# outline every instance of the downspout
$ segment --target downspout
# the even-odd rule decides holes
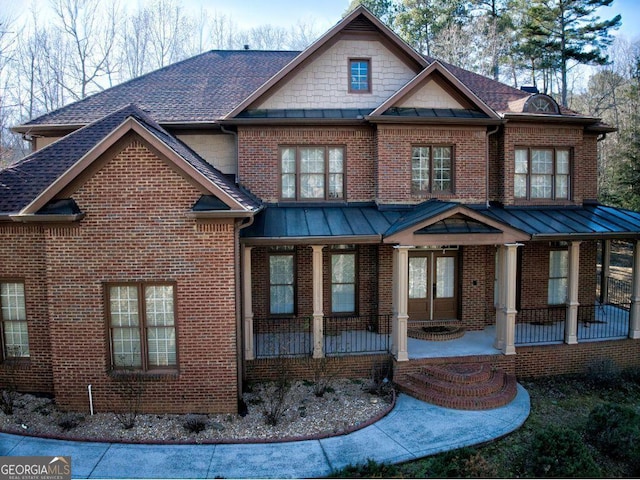
[[[241,274],[243,266],[242,263],[242,256],[240,246],[240,231],[250,226],[254,223],[255,217],[264,207],[260,206],[251,217],[236,221],[236,238],[234,243],[236,244],[235,267],[235,288],[236,312],[236,323],[237,341],[236,343],[237,357],[240,361],[238,367],[237,378],[239,413],[243,413],[240,410],[240,399],[242,399],[242,387],[245,374],[244,343],[243,327],[242,296],[242,281]]]
[[[235,181],[238,185],[240,183],[239,174],[239,164],[238,160],[239,156],[238,149],[238,136],[237,132],[227,129],[224,125],[220,125],[221,131],[226,134],[234,136],[235,140]],[[245,227],[240,227],[243,228]]]
[[[489,188],[490,180],[489,182],[490,160],[490,150],[489,137],[499,131],[500,125],[498,125],[492,130],[487,132],[486,137],[486,142],[485,165],[486,173],[485,178],[486,176],[485,185],[485,199],[486,207],[489,208]]]

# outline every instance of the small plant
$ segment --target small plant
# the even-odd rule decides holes
[[[128,371],[117,375],[116,377],[118,385],[118,392],[123,401],[124,408],[122,411],[115,413],[116,418],[121,425],[125,430],[129,430],[135,426],[136,420],[140,412],[144,390],[144,379],[142,373],[133,371]]]
[[[184,421],[183,426],[188,432],[195,433],[199,433],[205,430],[208,426],[208,420],[206,416],[194,414],[190,414],[185,417]]]
[[[73,429],[79,426],[84,420],[84,416],[76,413],[64,413],[59,419],[57,423],[60,428],[64,431],[68,431]]]
[[[594,387],[604,389],[616,388],[622,384],[622,370],[618,367],[614,361],[608,358],[603,358],[601,359],[594,360],[587,366],[587,378]]]
[[[376,461],[368,458],[366,464],[350,465],[339,470],[334,470],[329,476],[329,478],[399,478],[400,472],[397,466],[388,464],[376,462]]]
[[[309,358],[308,363],[311,369],[313,376],[313,382],[310,383],[313,387],[313,392],[316,397],[323,397],[325,393],[330,392],[332,389],[331,385],[336,375],[336,373],[329,359],[325,357],[317,359]]]
[[[0,390],[0,410],[7,415],[12,415],[14,412],[15,402],[18,397],[17,384],[17,371],[20,363],[16,360],[21,357],[21,347],[14,347],[11,351],[12,358],[4,362],[3,366],[5,371],[3,384]]]
[[[371,376],[369,381],[363,388],[369,393],[383,397],[392,393],[394,387],[392,382],[393,372],[393,367],[392,360],[389,358],[388,360],[374,364],[372,367]]]
[[[614,458],[637,462],[640,454],[640,415],[632,408],[624,405],[609,403],[604,403],[596,406],[590,413],[587,428],[587,433],[592,442],[604,453]]]
[[[262,392],[263,401],[261,405],[264,418],[267,425],[276,426],[288,408],[289,406],[288,398],[292,386],[290,380],[289,364],[286,358],[281,356],[277,358],[276,368],[277,376],[275,381],[264,384]]]
[[[530,453],[531,471],[537,477],[567,477],[596,478],[601,476],[601,471],[578,433],[574,430],[557,426],[551,426],[538,432],[533,439]]]

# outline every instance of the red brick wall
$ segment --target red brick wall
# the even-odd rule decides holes
[[[240,183],[266,202],[275,202],[279,200],[280,180],[279,146],[325,145],[346,146],[345,182],[347,201],[373,201],[375,160],[374,155],[374,130],[370,127],[324,127],[320,128],[302,127],[238,127],[238,145],[239,175]]]
[[[377,174],[377,200],[383,203],[417,203],[432,197],[447,200],[455,200],[471,203],[483,203],[486,199],[486,127],[460,127],[408,126],[380,125],[377,134],[378,165]],[[454,149],[454,194],[416,195],[411,193],[411,165],[412,149],[413,145],[452,145]]]
[[[458,259],[461,263],[459,272],[461,277],[459,292],[461,303],[460,319],[467,330],[482,330],[487,325],[495,323],[495,310],[493,304],[493,299],[495,260],[495,246],[464,246]]]
[[[361,315],[377,314],[378,278],[378,245],[357,245],[355,250],[357,265],[357,312]],[[264,318],[269,317],[269,246],[252,248],[252,283],[253,313],[256,318]],[[313,314],[312,293],[313,284],[312,271],[312,247],[307,245],[299,245],[295,247],[296,269],[296,310],[297,316],[309,316]],[[323,311],[326,316],[331,315],[331,247],[326,245],[323,251]]]
[[[201,225],[186,215],[201,193],[140,142],[134,140],[75,191],[72,196],[86,216],[76,227],[51,230],[46,241],[47,268],[49,285],[48,298],[56,400],[64,408],[87,411],[87,385],[93,385],[94,405],[97,412],[123,408],[123,400],[117,393],[117,383],[109,373],[109,353],[104,300],[105,282],[175,281],[177,296],[177,343],[179,368],[175,375],[148,379],[144,382],[143,411],[151,412],[236,412],[237,405],[236,313],[235,306],[234,245],[235,235],[232,220]]]
[[[0,223],[0,281],[24,281],[27,323],[30,351],[30,358],[17,363],[0,363],[0,380],[2,387],[13,383],[21,391],[53,393],[53,381],[47,305],[47,266],[44,253],[45,233],[41,226],[10,223]]]

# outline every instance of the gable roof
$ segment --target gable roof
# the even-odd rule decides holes
[[[138,77],[34,119],[13,130],[26,134],[32,127],[68,125],[79,126],[95,121],[129,104],[139,105],[159,124],[213,122],[223,116],[297,56],[299,52],[265,51],[221,51],[217,50],[204,53]]]
[[[405,98],[415,92],[430,79],[440,76],[453,87],[453,89],[474,107],[476,111],[483,113],[487,117],[493,119],[497,119],[499,115],[471,90],[448,70],[442,63],[436,60],[434,61],[412,80],[397,92],[370,114],[370,118],[383,116],[390,108],[395,106]]]
[[[216,195],[235,210],[251,212],[259,208],[259,202],[250,195],[239,188],[225,176],[168,133],[135,105],[128,105],[105,117],[82,128],[35,152],[0,172],[0,215],[32,215],[37,213],[90,164],[126,133],[132,130],[153,143],[188,176],[196,181],[203,189]]]
[[[290,75],[342,35],[357,35],[361,33],[375,31],[403,58],[413,66],[417,75],[436,62],[434,58],[423,56],[414,50],[365,8],[360,5],[303,52],[241,50],[237,51],[215,50],[204,53],[138,77],[41,116],[12,129],[18,133],[49,132],[56,129],[67,130],[83,126],[132,103],[140,106],[157,122],[165,126],[173,125],[213,124],[234,119],[250,105],[276,87]],[[522,114],[522,107],[532,94],[444,62],[437,62],[442,71],[446,71],[451,79],[455,78],[468,92],[475,104],[484,105],[488,110],[515,118]],[[548,117],[557,119],[581,119],[586,124],[596,124],[598,119],[584,116],[561,106],[561,115]],[[598,125],[599,130],[608,131],[606,125]],[[429,111],[423,116],[433,116]]]

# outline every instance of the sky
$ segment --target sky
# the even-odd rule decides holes
[[[325,32],[339,21],[350,3],[350,0],[178,0],[190,13],[197,13],[201,6],[208,10],[231,18],[240,29],[248,29],[259,25],[270,24],[276,26],[288,27],[302,21],[313,24],[319,32]],[[601,19],[611,19],[617,14],[622,14],[622,26],[614,35],[624,36],[628,40],[640,39],[640,0],[614,0],[612,6],[603,8],[599,12]],[[27,13],[32,2],[42,7],[46,7],[48,0],[0,0],[0,15],[5,11],[15,16],[19,16]],[[132,0],[139,4],[149,3],[154,0]]]

